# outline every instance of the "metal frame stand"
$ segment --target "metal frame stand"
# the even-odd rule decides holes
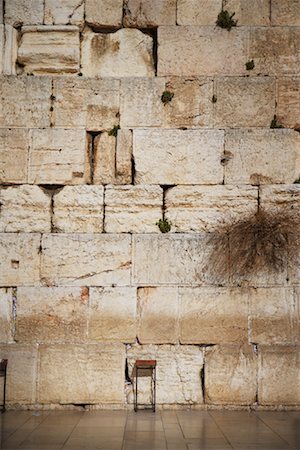
[[[6,390],[6,386],[7,370],[7,359],[1,359],[0,362],[0,378],[4,378],[3,391],[3,403],[4,404],[0,405],[0,409],[1,413],[5,411]]]
[[[136,413],[139,405],[138,402],[138,380],[139,376],[142,377],[151,377],[151,404],[139,404],[144,407],[151,406],[153,412],[155,412],[156,404],[156,360],[137,360],[135,364],[135,382],[133,383],[134,389],[134,409]]]

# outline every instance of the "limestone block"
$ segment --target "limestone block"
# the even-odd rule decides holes
[[[124,26],[129,27],[144,28],[151,27],[153,28],[162,25],[176,25],[176,0],[153,0],[150,2],[147,0],[125,0],[124,5],[124,16],[123,18]]]
[[[282,212],[286,213],[290,211],[296,217],[300,212],[300,184],[291,184],[289,185],[278,185],[262,186],[260,189],[260,207],[262,210],[272,214],[278,215]]]
[[[225,166],[225,184],[264,184],[287,183],[293,183],[300,173],[300,137],[299,133],[289,130],[283,130],[279,129],[273,130],[255,130],[248,129],[244,130],[230,130],[226,132],[225,139],[225,149],[230,157],[229,163]]]
[[[38,129],[32,130],[32,142],[30,150],[29,167],[29,174],[28,179],[29,183],[44,184],[82,184],[86,182],[88,177],[86,169],[86,138],[84,130],[49,128],[51,129]]]
[[[270,77],[259,78],[259,77],[242,78],[238,77],[223,77],[217,79],[215,83],[215,95],[217,100],[214,106],[214,122],[216,127],[235,127],[239,128],[258,127],[264,127],[269,128],[275,113],[275,79]]]
[[[33,128],[39,127],[43,128],[50,125],[49,115],[50,107],[51,83],[51,78],[27,77],[19,77],[5,76],[0,78],[0,93],[1,97],[0,114],[0,128],[18,127]]]
[[[16,73],[17,47],[18,49],[17,42],[17,38],[18,34],[16,29],[15,29],[10,25],[0,25],[0,73],[7,75],[15,75]]]
[[[32,25],[43,24],[44,0],[10,0],[5,2],[5,14],[4,19],[5,23],[13,25],[14,27],[18,27],[22,25]]]
[[[13,329],[13,290],[10,288],[0,288],[0,343],[8,343],[13,341],[13,337],[12,333]]]
[[[288,0],[284,1],[280,0],[272,0],[271,7],[271,24],[273,25],[300,26],[300,0]]]
[[[233,223],[242,218],[242,216],[246,217],[256,213],[258,204],[257,203],[258,192],[256,187],[251,187],[223,186],[177,186],[167,190],[165,196],[166,216],[172,223],[172,231],[179,232],[183,232],[218,231],[223,225]]]
[[[39,272],[40,264],[40,235],[36,234],[2,233],[0,236],[0,252],[1,256],[0,263],[0,286],[39,285],[40,276]]]
[[[122,25],[123,5],[123,0],[113,0],[115,1],[107,0],[86,0],[85,11],[85,19],[87,23],[93,26],[103,27],[105,26],[110,27],[114,26],[118,27]]]
[[[96,137],[94,141],[94,152],[93,175],[93,183],[98,184],[105,184],[114,183],[116,180],[116,138],[108,133],[102,133]]]
[[[82,25],[84,21],[84,2],[81,0],[65,0],[62,2],[58,2],[55,0],[45,0],[45,4],[44,23],[48,25],[57,25],[66,24],[78,25]]]
[[[132,181],[132,131],[127,129],[118,130],[117,138],[116,153],[116,182],[119,184],[130,184]]]
[[[136,171],[135,182],[145,184],[221,184],[223,180],[223,169],[220,162],[223,151],[223,142],[224,138],[223,131],[219,130],[157,130],[134,130],[133,135],[133,153],[135,161],[135,169]]]
[[[50,232],[51,230],[50,207],[51,199],[38,186],[23,185],[21,186],[14,186],[0,189],[0,202],[1,206],[0,225],[0,232]]]
[[[222,0],[178,0],[177,5],[177,25],[215,25],[218,15],[222,8]]]
[[[127,357],[129,368],[129,374],[131,378],[134,376],[133,369],[136,359],[153,359],[157,360],[157,379],[156,400],[158,404],[199,404],[203,403],[200,372],[203,366],[203,351],[197,346],[157,345],[140,345],[136,344],[127,348]],[[148,400],[149,387],[147,382],[147,378],[139,380],[139,389],[141,389],[141,401]]]
[[[41,403],[59,403],[63,404],[74,403],[80,403],[123,404],[124,398],[124,378],[125,356],[124,346],[120,344],[108,344],[66,345],[40,345],[40,368],[38,388],[38,401]]]
[[[223,9],[228,11],[231,14],[235,13],[234,19],[237,20],[237,26],[248,25],[246,26],[251,26],[255,25],[260,26],[266,26],[270,25],[270,4],[269,0],[252,0],[250,3],[249,0],[223,0]]]
[[[136,186],[107,186],[105,192],[105,231],[109,233],[145,233],[160,232],[156,224],[162,214],[163,192],[160,186],[152,186],[138,185]]]
[[[179,333],[178,324],[179,310],[178,291],[177,287],[144,287],[138,289],[139,330],[138,335],[139,342],[142,344],[163,344],[170,343],[174,344],[178,342]]]
[[[261,405],[300,405],[300,351],[298,346],[265,346],[259,348],[259,361],[258,384],[258,400]]]
[[[88,294],[88,288],[74,287],[19,287],[17,293],[16,341],[21,342],[79,342],[86,339],[87,329]]]
[[[130,281],[131,251],[131,236],[123,235],[79,234],[47,234],[43,236],[42,265],[41,270],[43,283],[49,285],[100,286],[115,284],[120,285],[128,285]]]
[[[137,308],[136,293],[136,288],[130,287],[102,287],[100,288],[91,288],[90,291],[89,329],[88,336],[90,340],[109,341],[117,341],[125,343],[134,342],[137,334],[136,329],[136,312]]]
[[[277,81],[277,88],[278,92],[277,97],[277,106],[278,116],[280,123],[287,127],[300,129],[300,120],[299,116],[300,108],[300,77],[280,77]]]
[[[295,251],[295,248],[298,249],[300,248],[300,237],[298,236],[294,236],[294,238],[289,242],[288,253],[288,273],[287,278],[290,284],[295,285],[299,285],[300,283],[300,252]]]
[[[85,128],[90,131],[101,131],[110,129],[119,122],[118,118],[119,112],[119,80],[115,79],[90,79],[86,78],[74,79],[68,79],[61,77],[54,80],[54,98],[55,96],[53,115],[54,125],[59,127],[74,128]]]
[[[256,380],[257,376],[256,357],[252,346],[217,346],[206,349],[205,356],[205,399],[206,403],[223,405],[225,404],[250,405],[255,402],[256,394]]]
[[[102,34],[93,32],[89,30],[84,31],[81,52],[82,56],[81,63],[83,75],[87,76],[110,77],[115,77],[116,73],[120,77],[133,77],[154,76],[154,65],[152,52],[153,40],[150,36],[136,29],[123,28],[113,33]]]
[[[0,24],[4,23],[3,22],[3,0],[0,0]]]
[[[29,134],[28,130],[20,129],[0,128],[0,183],[26,183],[27,179],[27,165],[29,141]]]
[[[70,233],[74,233],[78,232],[83,233],[101,233],[103,230],[103,198],[104,190],[102,186],[95,186],[86,185],[82,186],[67,186],[61,191],[54,196],[54,205],[53,224],[56,230],[60,232]]]
[[[247,31],[244,29],[233,28],[230,33],[226,30],[214,27],[185,26],[179,27],[169,27],[163,26],[158,28],[158,75],[165,76],[171,75],[176,76],[223,75],[240,75],[245,73],[245,61],[247,61]]]

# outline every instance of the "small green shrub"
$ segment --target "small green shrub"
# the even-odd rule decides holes
[[[277,129],[284,128],[283,125],[278,122],[277,121],[277,117],[275,114],[271,122],[270,127],[272,129]]]
[[[236,26],[237,24],[237,20],[233,20],[233,18],[235,14],[235,11],[231,16],[227,10],[221,10],[221,11],[218,15],[217,22],[216,20],[216,25],[224,29],[226,29],[230,32],[231,28]]]
[[[111,136],[117,137],[118,129],[119,131],[120,127],[119,125],[114,125],[114,127],[110,130],[108,131],[108,135]]]
[[[168,233],[171,229],[171,222],[168,221],[168,219],[159,219],[159,221],[155,223],[159,228],[162,233]]]
[[[246,68],[246,70],[253,70],[255,66],[254,60],[252,59],[253,60],[249,61],[245,64]]]
[[[172,101],[173,97],[174,97],[174,93],[167,90],[165,91],[164,91],[161,97],[161,101],[162,101],[164,105]]]

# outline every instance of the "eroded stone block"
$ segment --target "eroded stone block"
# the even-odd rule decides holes
[[[116,182],[116,138],[108,133],[102,133],[96,137],[94,141],[94,153],[93,176],[93,183],[98,184],[108,184]]]
[[[270,25],[270,4],[269,0],[253,0],[250,2],[247,0],[223,0],[223,9],[226,10],[231,14],[235,13],[234,20],[237,20],[237,26],[247,25],[248,26],[266,26]]]
[[[16,75],[17,47],[17,37],[18,35],[17,30],[10,25],[0,25],[0,73],[7,75]]]
[[[123,0],[114,0],[113,2],[110,0],[86,0],[85,11],[85,18],[88,24],[101,27],[106,26],[114,26],[118,27],[122,25],[123,5]]]
[[[281,213],[286,214],[290,212],[292,216],[296,218],[300,211],[300,184],[290,184],[288,185],[280,185],[262,186],[260,189],[260,208],[264,211],[271,214],[277,215]]]
[[[13,333],[12,335],[13,329],[13,292],[12,288],[0,288],[0,343],[8,343],[13,341]]]
[[[287,127],[300,129],[300,77],[279,77],[277,83],[277,103],[278,119],[282,125]]]
[[[29,142],[29,134],[28,130],[22,129],[18,129],[0,128],[0,183],[26,183],[27,179],[27,166]]]
[[[127,129],[118,130],[117,138],[116,153],[116,182],[119,184],[130,184],[132,181],[132,131]]]
[[[222,8],[222,0],[177,0],[177,21],[178,25],[214,25],[220,12]]]
[[[280,0],[272,0],[271,7],[271,21],[272,25],[300,26],[300,0],[288,0],[284,1]]]
[[[10,0],[5,3],[5,14],[4,19],[5,23],[10,24],[15,27],[18,27],[22,25],[32,25],[43,24],[44,0]]]
[[[176,0],[153,0],[150,2],[147,0],[125,0],[124,5],[124,13],[123,22],[126,27],[135,27],[139,28],[156,27],[162,25],[176,25]]]
[[[84,16],[84,2],[81,0],[65,0],[62,2],[58,2],[55,0],[46,0],[45,4],[44,23],[48,25],[71,25],[82,25]]]

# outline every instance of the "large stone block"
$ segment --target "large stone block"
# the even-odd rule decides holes
[[[70,233],[74,233],[78,232],[83,233],[101,233],[103,230],[103,200],[104,190],[102,186],[95,186],[86,185],[82,186],[67,186],[61,191],[54,196],[54,205],[53,224],[56,230],[60,232]]]
[[[3,15],[3,0],[0,0],[0,24],[4,23],[3,22],[3,18],[4,20]]]
[[[133,135],[133,153],[135,161],[135,168],[136,172],[135,183],[152,184],[221,184],[223,180],[223,168],[221,164],[221,156],[223,153],[224,133],[220,130],[134,130]]]
[[[284,0],[286,1],[278,0],[272,0],[271,7],[271,24],[273,25],[300,26],[300,0]]]
[[[171,27],[161,26],[158,30],[158,75],[188,76],[211,75],[240,75],[245,73],[245,61],[247,61],[247,50],[248,32],[244,29],[232,29],[229,34],[228,31],[214,27],[199,27],[193,26]]]
[[[250,26],[256,25],[259,26],[266,26],[270,25],[270,4],[269,0],[252,0],[250,3],[249,0],[223,0],[223,9],[228,11],[231,14],[235,13],[234,20],[237,20],[237,26],[243,25]]]
[[[300,77],[279,77],[277,81],[277,106],[278,116],[280,123],[287,127],[300,129],[300,120],[299,116],[300,106]]]
[[[53,403],[68,404],[72,403],[109,404],[123,404],[124,400],[124,386],[125,352],[124,346],[120,344],[108,344],[68,345],[40,345],[40,367],[38,387],[38,402],[46,404]]]
[[[85,0],[85,19],[87,23],[93,26],[100,27],[105,27],[103,26],[112,27],[119,27],[122,25],[123,7],[123,0],[114,0],[113,2],[110,0]]]
[[[147,0],[125,0],[124,5],[124,13],[123,22],[126,27],[130,27],[143,28],[152,27],[152,28],[163,25],[176,25],[176,0],[153,0],[150,2]]]
[[[257,358],[255,354],[252,346],[216,346],[205,350],[205,399],[206,403],[220,405],[228,404],[237,405],[250,405],[256,401]]]
[[[18,52],[18,63],[22,65],[26,74],[32,74],[73,73],[79,72],[80,52],[79,31],[76,26],[44,26],[26,27],[22,27],[22,34]]]
[[[130,343],[135,341],[137,333],[136,316],[137,307],[136,292],[136,288],[130,287],[102,287],[100,288],[90,288],[90,298],[89,327],[88,336],[90,340],[105,341],[117,341],[125,343]]]
[[[11,75],[15,75],[16,73],[17,47],[18,48],[17,42],[17,38],[18,34],[16,29],[15,29],[10,25],[0,25],[0,74]]]
[[[133,181],[132,178],[133,175],[132,170],[132,130],[124,129],[118,131],[117,135],[116,156],[116,182],[119,184],[129,184]]]
[[[58,2],[55,0],[46,0],[45,2],[44,23],[48,25],[82,25],[84,21],[84,2],[81,0],[65,0],[62,2]]]
[[[288,185],[276,185],[264,186],[260,187],[260,206],[261,210],[274,215],[277,216],[280,214],[290,214],[296,218],[300,211],[300,184],[290,184]]]
[[[21,129],[0,128],[0,183],[26,183],[27,179],[27,166],[29,142],[29,130]]]
[[[105,190],[105,231],[109,233],[118,233],[122,232],[129,233],[145,233],[160,232],[156,224],[162,214],[163,192],[160,186],[152,186],[138,185],[136,186],[107,186]]]
[[[262,78],[256,77],[224,77],[216,79],[215,86],[215,95],[217,100],[214,106],[214,123],[216,127],[244,128],[253,127],[264,127],[269,128],[272,119],[275,113],[275,79],[267,77]]]
[[[92,172],[92,179],[93,183],[98,184],[113,184],[116,180],[116,138],[108,133],[104,132],[97,136],[94,140],[93,146],[94,158]]]
[[[40,283],[40,235],[36,234],[2,233],[0,236],[0,252],[1,256],[0,263],[0,286],[36,285]]]
[[[222,0],[177,0],[177,25],[215,25],[218,15],[222,8]]]
[[[4,19],[5,23],[13,25],[14,27],[18,27],[22,25],[35,25],[43,23],[44,5],[44,0],[10,0],[5,3],[5,12]]]
[[[0,343],[8,343],[13,341],[13,289],[9,288],[0,288]]]
[[[21,186],[14,186],[0,189],[0,202],[1,206],[0,225],[0,232],[50,232],[51,230],[50,205],[51,201],[50,197],[45,194],[42,189],[37,186],[23,185]]]
[[[41,273],[43,283],[47,285],[102,286],[114,284],[127,285],[130,283],[131,250],[131,236],[123,235],[79,234],[47,234],[43,236],[42,248],[42,262]]]

